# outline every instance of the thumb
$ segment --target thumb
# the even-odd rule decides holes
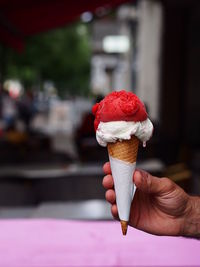
[[[167,178],[160,178],[153,176],[147,172],[142,170],[136,170],[133,177],[133,181],[138,189],[146,193],[151,193],[153,194],[165,192],[169,190],[172,185],[172,182]]]

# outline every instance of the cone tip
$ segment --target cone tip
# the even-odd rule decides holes
[[[126,235],[127,234],[128,222],[126,221],[121,220],[120,223],[121,223],[121,227],[123,235]]]

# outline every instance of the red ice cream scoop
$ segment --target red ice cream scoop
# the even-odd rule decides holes
[[[93,106],[92,111],[95,116],[94,126],[96,131],[98,127],[98,126],[100,122],[121,121],[135,121],[133,122],[143,121],[147,119],[147,113],[144,105],[140,100],[135,94],[131,92],[127,92],[124,90],[117,92],[113,92],[109,94],[101,101]]]

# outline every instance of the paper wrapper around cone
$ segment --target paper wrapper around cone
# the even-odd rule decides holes
[[[124,235],[126,234],[127,226],[124,222],[128,224],[130,212],[131,205],[135,191],[135,187],[132,180],[135,169],[137,156],[138,151],[139,141],[134,135],[130,140],[117,141],[114,143],[108,143],[107,147],[108,149],[109,157],[114,183],[116,195],[116,202],[117,204],[119,217],[121,221],[122,230]]]

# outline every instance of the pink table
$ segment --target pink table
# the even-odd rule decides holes
[[[126,237],[122,237],[119,222],[88,222],[56,220],[0,220],[0,267],[49,267],[82,266],[178,266],[200,266],[200,241],[198,240],[179,237],[161,237],[155,236],[130,228]]]

